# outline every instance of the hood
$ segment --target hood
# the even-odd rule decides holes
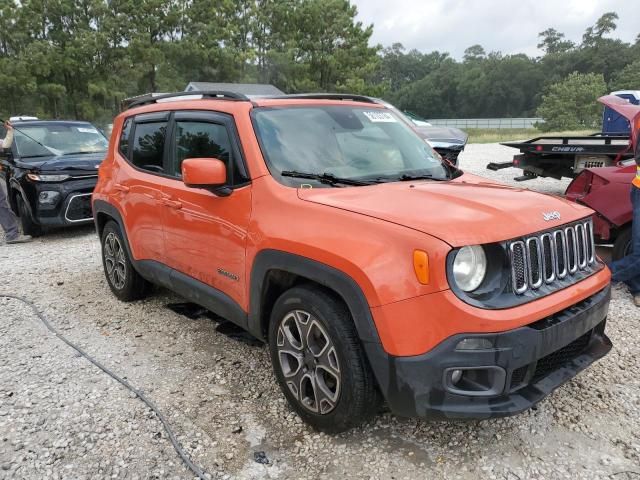
[[[534,192],[529,190],[497,184],[469,174],[465,174],[457,179],[445,182],[428,181],[398,182],[363,187],[343,188],[299,189],[298,196],[302,200],[338,208],[402,225],[438,238],[455,247],[503,241],[548,229],[588,216],[592,211],[585,207],[554,196]],[[558,212],[561,218],[545,221],[543,213]]]
[[[466,144],[468,136],[465,132],[457,128],[434,126],[416,126],[415,129],[422,137],[432,142],[461,144],[462,145]]]
[[[89,171],[97,173],[97,169],[106,156],[106,152],[70,155],[55,156],[39,158],[29,159],[31,161],[21,161],[20,164],[26,168],[35,169],[42,171],[52,172],[59,171],[75,171],[79,170],[84,171]]]
[[[631,129],[630,144],[634,150],[640,141],[639,135],[640,129],[640,105],[636,105],[631,103],[627,100],[616,95],[606,95],[598,99],[599,102],[609,107],[630,121]]]

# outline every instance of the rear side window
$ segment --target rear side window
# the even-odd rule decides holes
[[[163,166],[163,157],[167,121],[136,124],[134,131],[131,148],[131,163],[138,168],[152,172],[159,173],[165,173]]]
[[[129,139],[131,131],[131,127],[132,123],[131,119],[126,119],[123,125],[122,131],[119,142],[119,150],[122,155],[127,159],[129,155]]]
[[[183,160],[187,158],[216,158],[223,161],[226,165],[229,172],[233,166],[230,139],[226,127],[223,125],[211,123],[185,121],[176,122],[175,135],[175,147],[171,169],[171,171],[166,173],[181,178],[181,165]]]

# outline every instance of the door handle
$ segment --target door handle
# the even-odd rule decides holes
[[[171,208],[177,209],[181,209],[182,207],[182,203],[178,201],[175,201],[167,199],[162,199],[162,203],[167,206]]]
[[[115,184],[113,188],[118,191],[125,193],[127,193],[131,190],[130,189],[128,186],[120,184]]]

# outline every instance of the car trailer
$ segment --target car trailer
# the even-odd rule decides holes
[[[525,181],[540,177],[551,177],[559,180],[564,177],[574,178],[585,169],[612,166],[623,160],[633,157],[633,153],[629,147],[629,135],[604,135],[600,133],[589,136],[543,136],[524,141],[504,142],[502,145],[518,149],[521,153],[514,156],[512,161],[496,163],[492,162],[487,165],[487,169],[495,171],[507,168],[520,168],[524,174],[514,179],[517,181]]]

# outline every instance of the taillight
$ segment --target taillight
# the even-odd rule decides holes
[[[566,197],[571,200],[576,200],[583,197],[589,192],[591,185],[593,174],[589,171],[585,170],[578,175],[571,183],[567,189],[565,193]]]

